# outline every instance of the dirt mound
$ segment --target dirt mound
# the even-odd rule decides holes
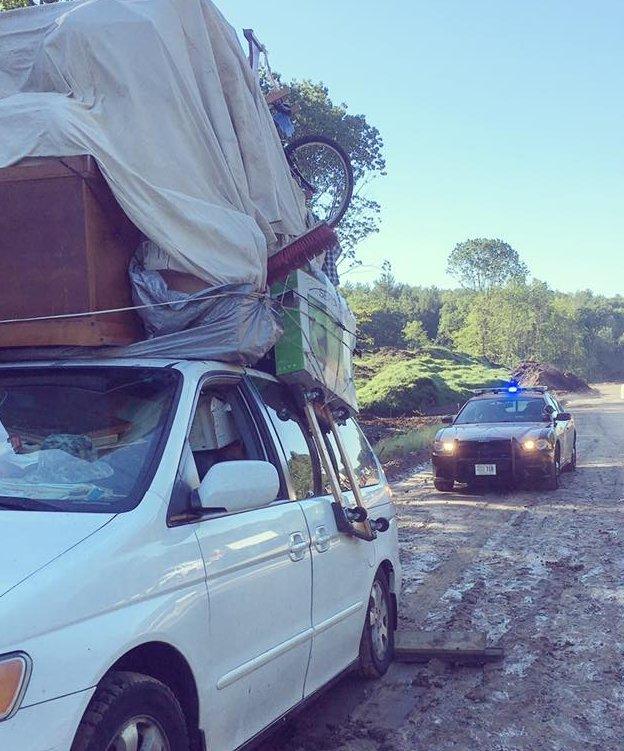
[[[550,364],[533,361],[525,361],[518,366],[512,373],[512,378],[518,382],[521,386],[545,386],[553,390],[563,391],[582,392],[591,390],[588,384],[581,378],[571,373],[562,371]]]

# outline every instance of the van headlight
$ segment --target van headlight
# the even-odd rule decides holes
[[[30,658],[25,653],[13,653],[0,656],[0,721],[7,719],[18,709],[27,687],[32,665]]]
[[[525,451],[545,450],[545,449],[549,448],[549,441],[543,438],[538,439],[528,439],[523,442],[523,447]]]

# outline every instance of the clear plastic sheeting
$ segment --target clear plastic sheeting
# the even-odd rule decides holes
[[[255,292],[251,284],[222,286],[191,295],[168,290],[161,277],[162,286],[155,277],[159,272],[144,272],[143,284],[134,291],[142,299],[160,303],[171,296],[175,296],[174,304],[154,307],[142,312],[145,324],[155,335],[143,341],[123,347],[52,347],[0,349],[0,362],[59,359],[150,358],[213,360],[241,365],[253,365],[277,342],[282,333],[281,318],[269,295]],[[177,330],[182,318],[192,322],[192,328]]]
[[[0,167],[9,166],[26,157],[92,154],[120,204],[135,225],[170,256],[169,269],[190,273],[210,285],[249,284],[257,291],[265,287],[267,257],[287,238],[305,232],[305,201],[292,178],[265,99],[233,29],[209,0],[76,0],[0,13]],[[256,322],[264,317],[256,310]],[[252,319],[251,304],[245,309]]]
[[[279,316],[269,296],[255,291],[251,284],[227,285],[207,289],[191,294],[169,289],[159,271],[146,270],[134,259],[129,270],[134,301],[150,339],[122,348],[115,348],[115,356],[164,357],[187,359],[209,359],[243,364],[254,364],[277,342],[282,332]]]

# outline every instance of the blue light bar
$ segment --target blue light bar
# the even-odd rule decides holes
[[[511,393],[516,393],[520,390],[519,389],[517,386],[513,385],[508,387],[508,392]]]

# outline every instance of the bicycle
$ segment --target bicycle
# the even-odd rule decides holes
[[[321,134],[311,134],[286,141],[284,152],[293,177],[305,194],[307,206],[317,221],[326,223],[334,228],[345,215],[353,195],[354,181],[352,165],[346,152],[336,141]],[[259,80],[260,61],[262,57],[269,90],[265,97],[278,132],[283,140],[291,138],[295,130],[292,118],[292,109],[288,101],[289,88],[281,86],[274,76],[269,65],[266,47],[258,40],[252,29],[244,29],[244,35],[249,45],[249,64]]]

